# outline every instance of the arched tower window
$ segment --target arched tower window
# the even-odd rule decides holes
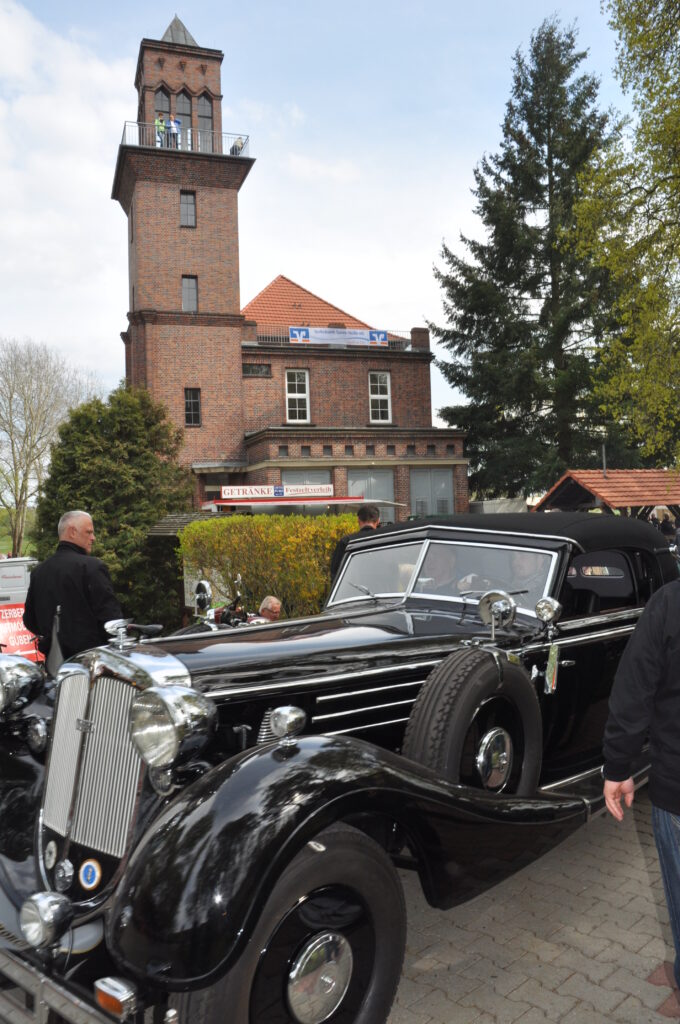
[[[188,149],[191,136],[191,126],[192,104],[190,95],[183,91],[177,95],[176,102],[176,114],[181,123],[180,129],[181,149]]]
[[[161,111],[165,116],[169,115],[170,109],[170,102],[168,93],[163,88],[156,90],[155,97],[155,111],[157,116]]]
[[[206,94],[199,96],[197,108],[198,114],[199,146],[200,150],[206,152],[212,152],[212,143],[213,119],[212,100]]]

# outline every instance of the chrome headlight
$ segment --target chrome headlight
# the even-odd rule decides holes
[[[559,620],[562,610],[562,606],[557,600],[551,597],[544,597],[539,600],[535,607],[536,614],[540,621],[547,623]]]
[[[38,665],[18,655],[1,655],[0,660],[0,713],[4,711],[20,697],[42,682],[44,674]]]
[[[130,709],[129,728],[131,739],[143,760],[151,767],[167,767],[198,752],[207,741],[214,725],[216,709],[212,701],[191,689],[179,686],[149,687],[135,700]]]
[[[51,892],[39,892],[28,898],[23,904],[20,911],[20,928],[25,939],[33,948],[43,948],[54,944],[70,926],[73,916],[73,908],[69,897]]]

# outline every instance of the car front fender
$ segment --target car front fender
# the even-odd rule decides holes
[[[107,944],[123,971],[162,988],[178,990],[208,985],[226,971],[241,952],[278,877],[299,850],[327,826],[338,821],[382,818],[400,825],[414,851],[426,897],[434,906],[449,906],[484,889],[536,857],[586,820],[586,804],[578,798],[543,797],[539,799],[501,797],[442,781],[425,767],[362,741],[346,737],[301,737],[294,747],[267,745],[246,752],[213,769],[186,789],[161,813],[135,850],[118,887],[107,923]]]

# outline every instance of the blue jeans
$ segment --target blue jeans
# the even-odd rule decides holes
[[[652,805],[652,825],[659,858],[665,895],[669,913],[670,923],[675,949],[674,973],[676,985],[680,990],[680,817]]]

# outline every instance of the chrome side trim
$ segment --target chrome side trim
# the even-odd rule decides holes
[[[332,685],[347,679],[353,680],[392,673],[409,671],[436,666],[447,654],[442,654],[441,658],[418,662],[408,663],[401,665],[391,665],[359,671],[304,677],[280,683],[269,683],[250,686],[231,686],[216,689],[206,688],[204,692],[208,696],[215,698],[219,697],[242,696],[263,692],[283,692],[305,686],[311,685],[326,684]]]
[[[48,1024],[55,1014],[68,1024],[111,1024],[111,1016],[88,1004],[44,974],[6,950],[0,950],[0,981],[7,980],[20,991],[20,1000],[12,997],[12,989],[0,985],[0,1020],[17,1024]]]
[[[526,654],[548,649],[551,645],[568,648],[573,646],[590,644],[601,640],[627,636],[634,631],[636,625],[632,625],[571,637],[557,637],[552,640],[527,645],[523,647],[515,648],[508,652],[519,656]]]
[[[403,718],[399,718],[348,728],[331,731],[324,731],[324,735],[339,735],[358,732],[364,730],[379,728],[395,724],[400,724],[408,722],[408,716]]]
[[[339,693],[319,695],[316,699],[317,704],[330,701],[334,701],[342,699],[370,694],[385,692],[392,692],[400,688],[420,686],[426,681],[424,678],[407,682],[389,684],[382,687],[373,687],[360,690],[346,691]]]
[[[595,776],[601,777],[600,767],[588,770],[558,781],[559,782],[552,783],[539,787],[538,793],[547,792],[558,790],[567,789],[573,785]]]
[[[613,623],[624,620],[634,618],[638,619],[642,613],[643,607],[635,608],[602,613],[597,615],[578,619],[560,620],[559,625],[560,631],[571,631],[578,628],[582,628],[596,624],[603,624]]]
[[[385,710],[389,708],[394,708],[406,705],[414,705],[416,698],[410,699],[384,704],[362,707],[357,707],[343,711],[314,716],[311,719],[312,723],[354,715],[354,716],[367,712],[379,710]]]

